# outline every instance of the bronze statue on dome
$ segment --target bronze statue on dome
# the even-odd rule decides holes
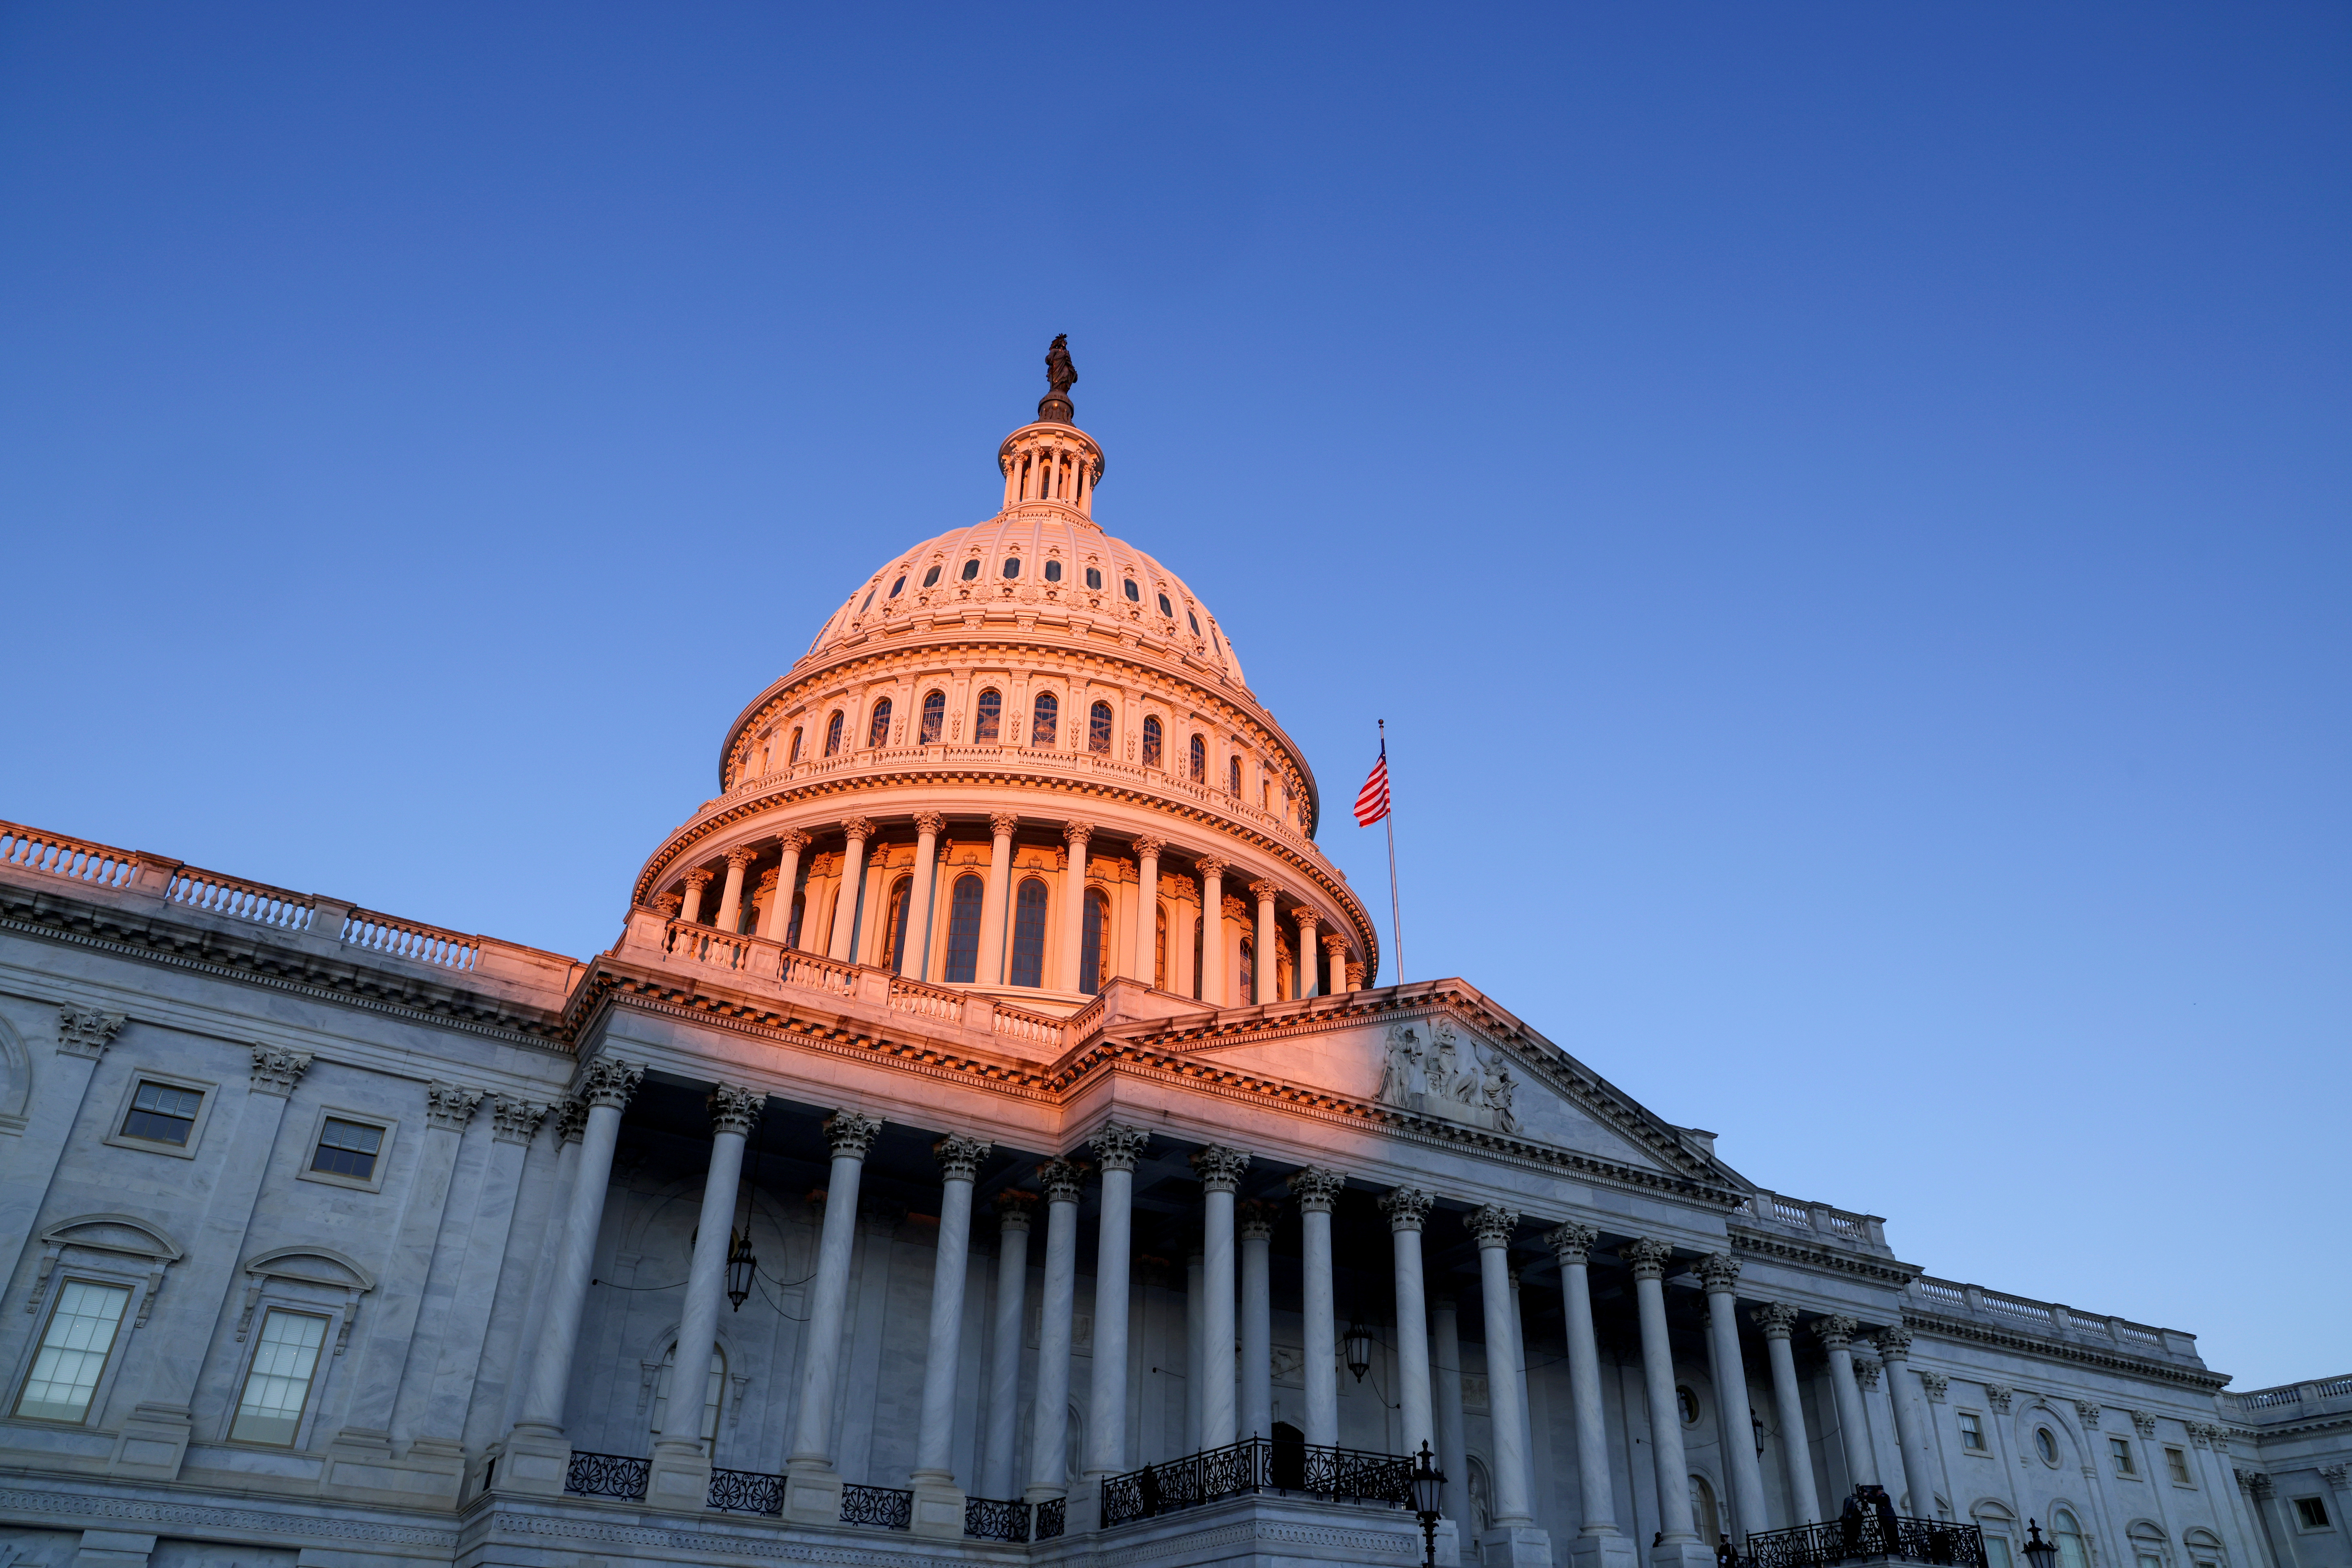
[[[1049,393],[1038,405],[1039,421],[1069,424],[1074,422],[1074,406],[1067,394],[1078,377],[1066,348],[1066,333],[1056,335],[1049,348],[1045,362],[1048,373]]]

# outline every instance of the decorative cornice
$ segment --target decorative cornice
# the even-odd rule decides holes
[[[1808,1244],[1731,1226],[1727,1234],[1734,1250],[1898,1287],[1906,1286],[1922,1271],[1920,1267],[1815,1244]]]
[[[1741,1270],[1740,1259],[1727,1252],[1716,1252],[1699,1258],[1695,1270],[1701,1279],[1705,1292],[1710,1294],[1735,1294]]]
[[[1465,1225],[1482,1250],[1491,1247],[1507,1248],[1513,1240],[1519,1219],[1519,1214],[1498,1205],[1487,1204],[1479,1206],[1465,1216]]]
[[[1652,1238],[1637,1238],[1620,1244],[1617,1249],[1618,1256],[1633,1273],[1636,1280],[1662,1280],[1666,1267],[1671,1260],[1672,1247],[1668,1243]]]
[[[502,1094],[492,1099],[493,1137],[495,1142],[529,1146],[549,1110],[548,1104],[509,1097]]]
[[[932,1151],[944,1182],[971,1182],[975,1180],[979,1167],[992,1152],[992,1142],[960,1134],[951,1133],[934,1143]]]
[[[59,1028],[56,1049],[59,1054],[96,1060],[101,1058],[112,1039],[127,1022],[127,1015],[79,1008],[68,1004],[59,1007]]]
[[[821,1125],[833,1158],[864,1159],[883,1125],[879,1119],[866,1116],[853,1110],[835,1110]]]
[[[435,1080],[426,1085],[428,1126],[463,1133],[486,1091],[445,1081]]]
[[[295,1086],[312,1061],[312,1055],[258,1044],[251,1046],[251,1087],[254,1092],[283,1098],[290,1096]]]
[[[1799,1320],[1799,1310],[1786,1303],[1769,1302],[1753,1309],[1749,1316],[1769,1341],[1777,1340],[1787,1341],[1791,1338],[1794,1326]]]
[[[713,1132],[747,1135],[762,1116],[767,1097],[764,1092],[726,1084],[718,1084],[708,1098]]]
[[[1237,1191],[1242,1174],[1251,1162],[1251,1156],[1245,1152],[1221,1145],[1211,1145],[1195,1153],[1191,1162],[1201,1180],[1204,1191],[1210,1193],[1233,1193]]]
[[[1061,1204],[1076,1205],[1082,1197],[1085,1166],[1062,1158],[1043,1163],[1037,1169],[1045,1196],[1049,1205]]]
[[[1344,1189],[1346,1178],[1340,1172],[1312,1166],[1297,1170],[1288,1178],[1287,1185],[1302,1214],[1314,1213],[1331,1214],[1334,1210],[1338,1194]]]
[[[1951,1319],[1906,1307],[1903,1312],[1904,1324],[1916,1333],[1935,1338],[1987,1345],[2161,1381],[2210,1393],[2218,1392],[2229,1382],[2229,1374],[2116,1352],[2094,1349],[2056,1338],[2039,1336],[1964,1320]]]
[[[1378,1206],[1388,1215],[1392,1232],[1421,1232],[1434,1202],[1433,1196],[1427,1192],[1407,1187],[1398,1187],[1382,1195],[1378,1201]]]

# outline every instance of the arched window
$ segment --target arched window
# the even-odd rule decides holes
[[[1130,602],[1140,602],[1140,594],[1138,584],[1131,577],[1124,580],[1124,595]]]
[[[1034,701],[1031,726],[1030,743],[1036,747],[1053,747],[1056,742],[1058,710],[1057,699],[1053,692],[1039,692]]]
[[[725,1384],[725,1361],[722,1353],[714,1349],[709,1358],[700,1435],[705,1442],[714,1442]],[[652,1413],[651,1430],[656,1436],[663,1431],[673,1385],[677,1347],[674,1341],[669,1348],[658,1374]]]
[[[1196,616],[1188,609],[1187,614],[1187,619],[1193,636],[1197,637],[1201,635],[1201,626]],[[894,588],[893,596],[897,594]]]
[[[2090,1568],[2085,1543],[2078,1522],[2071,1512],[2063,1508],[2053,1511],[2053,1538],[2059,1548],[2059,1568]]]
[[[1002,574],[1004,579],[1010,580],[1018,578],[1022,569],[1021,559],[1017,556],[1008,556],[1002,564]]]
[[[837,753],[840,748],[844,721],[844,712],[836,710],[830,717],[827,724],[824,754],[829,757]]]
[[[1157,768],[1162,765],[1162,730],[1160,721],[1155,717],[1147,717],[1143,725],[1142,760],[1145,766]]]
[[[1155,919],[1154,987],[1163,991],[1167,989],[1168,921],[1165,907],[1156,907]]]
[[[1160,611],[1163,616],[1172,619],[1174,615],[1173,607],[1168,596],[1163,593],[1158,595],[1158,605]]]
[[[903,589],[906,578],[902,573],[894,582],[889,591],[888,598],[895,600],[900,594]],[[1195,628],[1197,632],[1197,624]]]
[[[1086,893],[1079,971],[1079,989],[1092,995],[1099,991],[1103,976],[1103,956],[1109,927],[1109,913],[1107,901],[1099,891],[1090,889]]]
[[[968,874],[958,878],[952,891],[945,979],[950,983],[970,984],[975,979],[976,959],[982,922],[984,883],[979,876]]]
[[[1716,1542],[1722,1531],[1714,1492],[1706,1477],[1692,1473],[1688,1478],[1689,1498],[1694,1523],[1701,1532],[1702,1542]]]
[[[1191,740],[1189,770],[1192,782],[1205,784],[1206,748],[1202,736],[1195,735]]]
[[[1042,984],[1048,894],[1045,882],[1034,878],[1024,880],[1018,888],[1009,983],[1016,986],[1039,987]]]
[[[1112,709],[1107,702],[1097,701],[1090,709],[1087,748],[1091,752],[1108,754],[1112,751],[1113,729]]]
[[[1241,1005],[1249,1005],[1255,1000],[1255,947],[1252,940],[1244,939],[1239,943],[1239,959],[1236,971],[1236,993]]]
[[[1202,969],[1203,930],[1203,920],[1195,916],[1192,921],[1192,996],[1197,1000],[1202,999]]]
[[[892,705],[891,699],[884,698],[876,702],[869,723],[866,745],[868,749],[878,749],[887,745],[889,736]]]
[[[935,689],[926,694],[922,701],[919,737],[920,743],[935,743],[942,739],[946,697],[945,691]]]
[[[1062,581],[1064,572],[1063,563],[1057,559],[1048,559],[1042,569],[1045,582],[1055,583]]]
[[[997,742],[1001,736],[1002,695],[992,688],[982,691],[978,698],[973,735],[976,742]]]
[[[971,581],[976,579],[980,573],[982,563],[978,558],[971,558],[964,563],[961,572],[961,578],[964,581]]]
[[[805,910],[805,893],[795,893],[793,897],[790,908],[790,917],[784,941],[786,947],[797,950],[802,945],[800,942]]]
[[[887,900],[883,950],[884,963],[895,973],[904,973],[908,934],[908,915],[911,900],[912,882],[910,879],[900,879],[892,888]]]
[[[922,580],[921,586],[927,589],[937,584],[942,568],[939,563],[929,567]]]
[[[1238,755],[1229,757],[1228,784],[1228,793],[1238,799],[1242,792],[1242,763]]]
[[[1085,580],[1087,587],[1091,590],[1100,590],[1104,584],[1099,569],[1088,566],[1085,573]]]
[[[803,728],[795,727],[791,733],[787,762],[788,765],[796,763],[801,754],[803,733]]]

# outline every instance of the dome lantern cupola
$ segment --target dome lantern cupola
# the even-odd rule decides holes
[[[1065,506],[1090,523],[1095,489],[1105,468],[1100,446],[1074,424],[1075,409],[1067,392],[1078,377],[1067,353],[1066,334],[1056,337],[1046,358],[1050,391],[1039,402],[1037,420],[1010,434],[1001,446],[998,459],[1004,484],[1002,510],[1008,511],[1023,502],[1034,501]]]

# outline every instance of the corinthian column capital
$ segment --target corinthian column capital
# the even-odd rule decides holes
[[[1637,1280],[1662,1279],[1672,1254],[1671,1245],[1655,1239],[1641,1238],[1622,1244],[1618,1249],[1619,1257],[1632,1271]]]
[[[1433,1194],[1417,1189],[1401,1187],[1392,1190],[1378,1200],[1378,1206],[1388,1215],[1392,1231],[1422,1231],[1434,1201]]]
[[[1096,831],[1094,824],[1083,819],[1072,819],[1063,824],[1063,835],[1067,845],[1074,850],[1079,849],[1088,842]]]
[[[780,853],[794,853],[805,848],[811,841],[810,835],[801,830],[786,830],[779,835],[778,843]]]
[[[870,840],[874,834],[874,825],[871,820],[861,816],[852,816],[844,819],[840,825],[846,839],[853,844],[863,844]]]
[[[709,1108],[714,1133],[747,1134],[763,1112],[766,1096],[761,1092],[723,1083],[715,1086],[709,1096]]]
[[[1306,1167],[1293,1173],[1288,1179],[1287,1184],[1302,1213],[1332,1213],[1338,1194],[1344,1188],[1345,1177],[1339,1172],[1315,1167]]]
[[[1134,1171],[1140,1152],[1151,1137],[1148,1131],[1113,1122],[1107,1122],[1088,1138],[1088,1144],[1096,1154],[1100,1169],[1107,1171]]]
[[[1249,884],[1250,890],[1260,902],[1271,902],[1278,899],[1282,891],[1280,885],[1270,879],[1261,879]]]
[[[1914,1336],[1908,1329],[1898,1323],[1880,1328],[1874,1331],[1874,1337],[1882,1357],[1888,1359],[1907,1360]]]
[[[1193,1155],[1192,1162],[1206,1191],[1230,1193],[1237,1191],[1241,1176],[1250,1163],[1250,1156],[1246,1152],[1213,1144]]]
[[[1741,1260],[1728,1253],[1719,1252],[1707,1255],[1699,1260],[1696,1269],[1701,1279],[1706,1292],[1709,1294],[1735,1292],[1741,1269]]]
[[[1139,858],[1159,858],[1167,847],[1166,840],[1159,837],[1146,836],[1133,840],[1135,851]]]
[[[759,854],[758,850],[749,846],[738,846],[726,851],[725,859],[730,868],[739,870],[748,866]]]
[[[992,834],[997,837],[1010,837],[1017,832],[1021,820],[1018,815],[1013,813],[998,813],[991,816],[990,822]]]
[[[947,819],[940,812],[928,810],[916,813],[914,821],[919,832],[930,835],[935,837],[944,830]]]
[[[643,1078],[644,1067],[614,1057],[599,1056],[583,1064],[574,1092],[591,1107],[604,1107],[619,1110],[626,1109]]]
[[[1228,867],[1228,863],[1214,857],[1202,857],[1196,858],[1194,864],[1197,874],[1203,879],[1221,879]]]
[[[960,1134],[950,1134],[933,1144],[933,1152],[944,1181],[974,1181],[980,1164],[988,1158],[992,1149],[992,1142]]]
[[[1086,1168],[1076,1162],[1055,1158],[1037,1167],[1042,1188],[1048,1204],[1077,1204],[1081,1199]]]
[[[1849,1316],[1832,1314],[1815,1320],[1812,1326],[1815,1333],[1828,1348],[1842,1348],[1849,1345],[1859,1327],[1857,1320]]]
[[[882,1121],[846,1109],[835,1110],[822,1125],[832,1154],[835,1157],[849,1156],[862,1161],[883,1125]]]
[[[1785,1303],[1768,1303],[1755,1309],[1750,1315],[1768,1340],[1790,1340],[1799,1316],[1797,1309]]]
[[[1546,1234],[1544,1239],[1554,1253],[1557,1262],[1562,1266],[1587,1264],[1599,1233],[1594,1227],[1572,1221],[1559,1226]]]
[[[1519,1217],[1518,1214],[1498,1205],[1488,1204],[1480,1206],[1465,1217],[1465,1225],[1482,1248],[1496,1247],[1507,1247],[1513,1238]]]

